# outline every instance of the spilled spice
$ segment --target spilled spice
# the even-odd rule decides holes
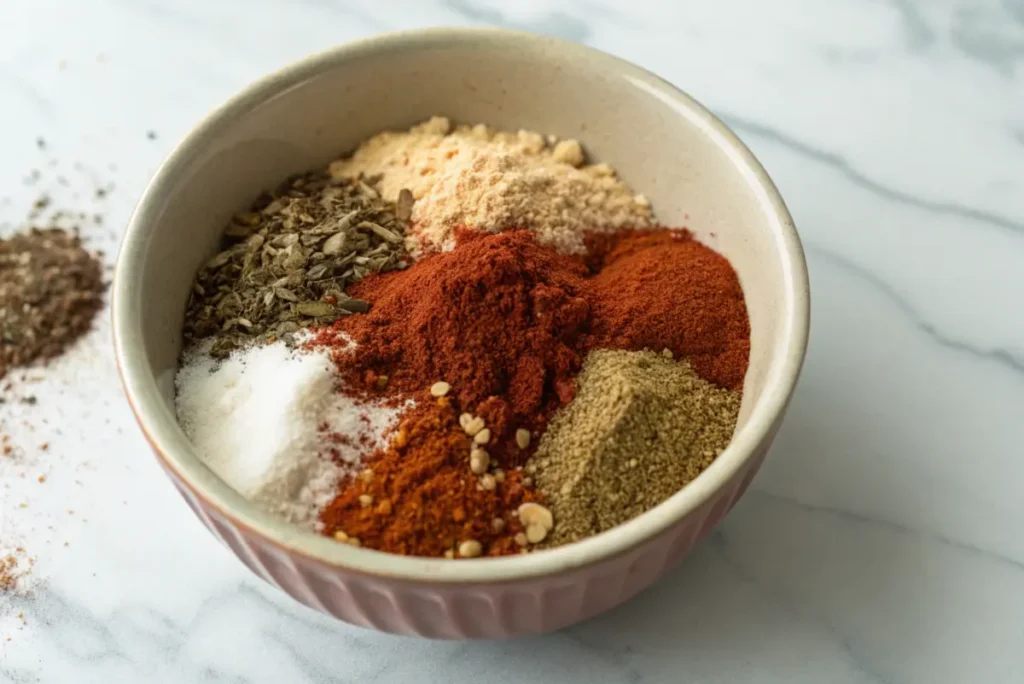
[[[77,235],[58,228],[34,229],[0,240],[0,379],[12,368],[56,357],[91,328],[93,320],[103,304],[103,294],[106,288],[98,255],[86,251]]]
[[[34,563],[34,559],[27,556],[23,548],[19,547],[6,553],[0,552],[0,592],[16,592],[20,589],[21,580],[31,572],[31,568]]]

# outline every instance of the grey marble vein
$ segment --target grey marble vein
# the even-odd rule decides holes
[[[500,11],[463,0],[445,0],[444,5],[458,15],[475,23],[480,23],[543,34],[584,43],[591,37],[591,27],[585,19],[557,10],[549,12],[543,16],[529,21],[514,21],[509,19]]]
[[[509,642],[450,643],[391,637],[329,620],[255,579],[191,517],[150,456],[123,402],[110,354],[106,322],[34,387],[49,422],[2,427],[24,443],[52,442],[48,459],[15,468],[0,458],[0,542],[15,531],[38,558],[29,595],[0,598],[0,681],[5,684],[130,682],[134,684],[384,682],[503,683],[508,681],[842,683],[1023,682],[1024,552],[1018,528],[1024,518],[1021,404],[1024,372],[1024,331],[1015,261],[1024,264],[1024,98],[1024,0],[892,0],[668,2],[445,0],[422,2],[130,0],[38,0],[0,4],[0,26],[47,27],[45,31],[7,31],[0,52],[0,225],[18,226],[40,190],[53,188],[70,210],[98,184],[115,183],[103,227],[85,230],[88,241],[113,253],[134,201],[172,143],[235,89],[270,69],[344,40],[384,31],[453,23],[497,25],[578,40],[639,63],[704,99],[746,138],[778,175],[808,250],[813,290],[811,348],[789,416],[755,484],[716,530],[658,584],[617,609],[558,634]],[[22,499],[31,501],[29,518],[5,514]],[[56,143],[43,152],[33,144],[38,135]],[[38,182],[24,184],[32,168],[45,170]]]
[[[839,171],[851,182],[883,198],[900,202],[923,210],[965,218],[985,225],[1004,230],[1016,235],[1024,235],[1024,221],[974,207],[920,197],[885,185],[869,177],[858,170],[846,159],[840,155],[816,148],[779,131],[751,120],[731,114],[721,114],[724,121],[739,133],[771,141],[818,162],[823,163]]]
[[[927,321],[897,290],[880,278],[861,266],[835,253],[812,244],[806,244],[805,247],[812,261],[821,261],[832,267],[841,269],[866,283],[900,309],[918,330],[928,336],[931,340],[947,349],[970,356],[976,359],[998,364],[1004,368],[1024,378],[1024,352],[1018,352],[1004,348],[982,348],[949,336]]]
[[[806,615],[795,606],[790,598],[771,588],[758,578],[749,568],[732,556],[727,535],[721,531],[710,534],[707,542],[718,554],[722,560],[743,582],[748,584],[777,603],[780,609],[792,614],[799,619],[822,623],[833,641],[841,647],[853,668],[878,684],[890,684],[890,680],[873,671],[865,664],[866,658],[851,646],[849,637],[841,632],[837,627],[824,621],[819,617]]]
[[[22,101],[31,104],[36,114],[50,118],[52,115],[51,106],[48,98],[31,83],[12,72],[0,62],[0,90],[11,92],[18,95]]]
[[[1003,11],[993,11],[984,7],[968,6],[959,8],[955,14],[950,36],[952,43],[966,54],[989,66],[1004,77],[1012,77],[1019,64],[1024,57],[1024,29],[1015,35],[1009,35],[1007,17]],[[1013,19],[1013,14],[1009,12],[1011,5],[1007,4],[1005,10]]]
[[[913,50],[924,50],[936,42],[935,32],[921,11],[916,0],[888,0],[888,4],[895,8],[900,14],[904,31],[907,39],[907,45]]]
[[[757,488],[752,493],[752,498],[761,498],[779,505],[783,505],[798,509],[808,514],[825,514],[841,518],[852,523],[882,528],[894,533],[945,546],[974,559],[997,564],[1015,572],[1024,573],[1024,560],[1015,559],[990,549],[982,548],[974,544],[940,534],[930,533],[888,520],[829,506],[823,506],[806,503],[794,498],[771,493]]]
[[[1002,5],[1005,9],[1012,20],[1024,26],[1024,0],[1002,0]]]

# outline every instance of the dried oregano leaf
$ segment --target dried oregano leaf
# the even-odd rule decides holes
[[[379,178],[333,179],[326,173],[315,172],[293,177],[273,192],[261,196],[248,211],[235,215],[224,230],[222,248],[197,274],[186,312],[184,334],[187,345],[213,337],[211,354],[223,357],[246,343],[292,333],[307,325],[328,323],[341,316],[368,311],[369,303],[344,295],[346,286],[371,274],[407,267],[405,237],[412,200],[411,194],[399,196],[401,218],[395,205],[382,199],[375,186]]]

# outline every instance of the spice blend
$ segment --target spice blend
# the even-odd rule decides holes
[[[337,361],[350,386],[376,389],[379,377],[386,377],[389,392],[413,392],[423,387],[424,378],[444,378],[463,408],[486,413],[494,438],[502,438],[519,426],[535,427],[539,416],[571,396],[571,379],[583,361],[576,347],[590,319],[590,303],[582,296],[587,271],[580,262],[539,245],[533,234],[524,230],[492,235],[464,231],[457,249],[424,257],[407,270],[367,280],[352,289],[354,295],[373,303],[369,313],[337,321],[332,329],[322,332],[313,343],[330,343],[339,331],[358,345],[358,354],[338,354]]]
[[[595,310],[592,348],[613,347],[636,350],[668,348],[677,358],[687,358],[699,376],[728,389],[741,390],[749,359],[750,329],[742,291],[736,275],[726,259],[693,239],[687,231],[656,230],[623,232],[593,240],[591,264],[598,269],[591,282]]]
[[[698,378],[687,361],[674,361],[670,352],[601,350],[590,353],[578,378],[579,389],[575,400],[556,415],[527,467],[550,500],[557,523],[551,543],[565,543],[596,534],[628,520],[662,502],[700,474],[728,444],[736,424],[739,408],[739,395]]]
[[[224,231],[225,249],[213,257],[198,274],[186,312],[184,334],[187,344],[212,337],[211,355],[220,358],[250,341],[269,341],[312,325],[333,322],[337,317],[368,310],[365,302],[347,295],[344,288],[368,275],[405,267],[404,235],[408,215],[400,219],[395,206],[383,200],[371,183],[361,179],[332,179],[324,173],[309,173],[289,180],[275,192],[258,198],[250,211],[236,215]]]
[[[87,252],[77,235],[58,228],[33,229],[0,240],[0,379],[12,368],[54,358],[89,330],[96,315],[102,307],[105,285],[98,256]]]
[[[656,227],[650,205],[603,164],[586,165],[581,144],[528,132],[502,133],[481,125],[456,127],[437,117],[404,132],[382,132],[325,171],[295,177],[233,219],[225,232],[225,248],[199,272],[185,318],[186,350],[177,380],[179,418],[211,467],[247,497],[268,510],[348,544],[407,555],[464,558],[520,553],[583,539],[644,513],[696,477],[727,445],[735,428],[749,353],[749,326],[741,287],[728,261],[694,239],[687,230]]]
[[[434,405],[405,419],[386,451],[368,465],[366,470],[341,489],[336,499],[327,506],[321,516],[325,532],[341,540],[395,553],[423,556],[457,555],[460,543],[474,541],[491,556],[519,551],[514,537],[524,529],[514,514],[520,504],[537,499],[537,492],[523,485],[523,471],[497,471],[490,486],[485,486],[468,465],[473,440],[458,423],[458,414],[449,401]]]
[[[558,141],[530,131],[500,132],[483,125],[453,127],[447,118],[435,117],[404,132],[383,132],[365,142],[350,158],[331,164],[330,173],[337,178],[355,177],[361,174],[382,174],[381,187],[385,196],[395,200],[402,189],[408,188],[416,202],[412,212],[414,249],[434,250],[454,248],[457,229],[466,226],[485,232],[498,232],[514,228],[525,228],[536,232],[541,243],[564,253],[583,253],[583,236],[586,231],[613,231],[621,228],[648,226],[652,218],[649,201],[630,190],[607,164],[584,165],[585,155],[579,142],[571,139]]]

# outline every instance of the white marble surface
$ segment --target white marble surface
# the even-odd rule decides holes
[[[0,461],[0,546],[19,542],[37,559],[22,596],[0,598],[0,682],[500,682],[1024,682],[1024,306],[1024,3],[910,0],[731,0],[719,2],[444,2],[38,0],[0,5],[0,232],[20,224],[42,190],[54,195],[53,207],[103,213],[105,223],[84,229],[91,244],[112,253],[134,201],[164,155],[200,116],[259,74],[334,43],[385,30],[440,24],[495,23],[580,40],[650,67],[689,91],[726,119],[759,155],[787,198],[808,249],[813,291],[813,331],[805,373],[778,443],[752,490],[714,534],[657,586],[618,610],[561,634],[510,643],[434,643],[379,635],[334,622],[299,606],[253,577],[194,520],[150,457],[122,399],[111,356],[107,320],[72,353],[12,392],[39,396],[35,407],[9,401],[0,415],[20,454]]]

